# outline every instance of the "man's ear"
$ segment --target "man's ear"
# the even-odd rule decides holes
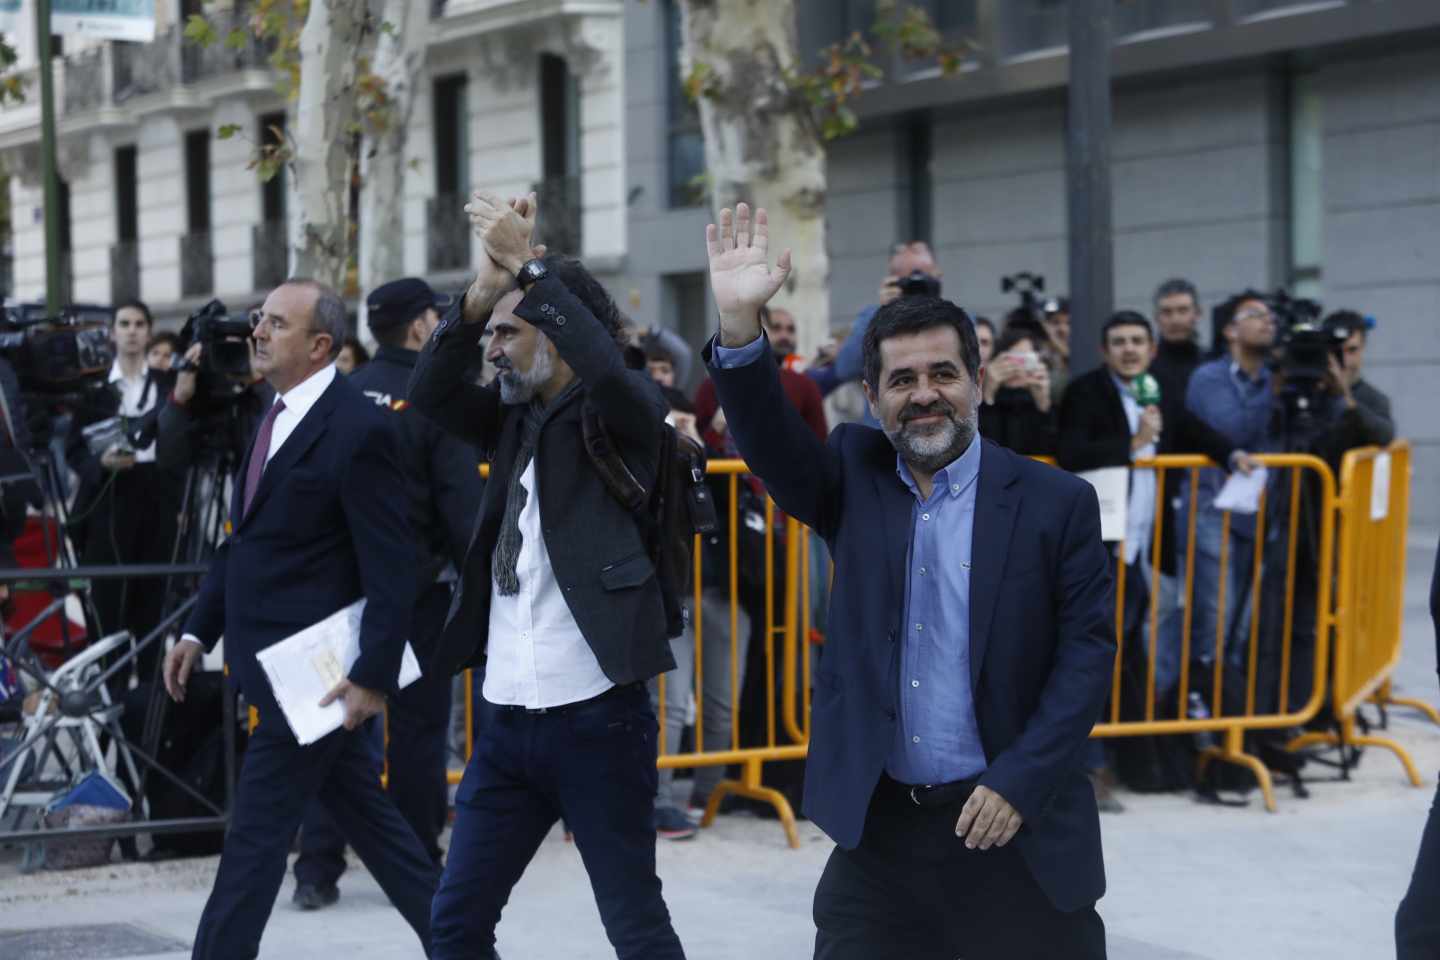
[[[877,409],[878,405],[876,394],[867,380],[862,380],[861,382],[867,402],[872,410]]]

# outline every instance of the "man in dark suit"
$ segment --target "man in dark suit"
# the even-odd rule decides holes
[[[418,658],[428,662],[442,629],[483,486],[474,448],[446,432],[407,403],[408,383],[420,352],[454,298],[437,296],[427,283],[417,278],[404,278],[380,285],[367,296],[367,319],[379,347],[371,361],[355,369],[348,378],[380,410],[396,431],[401,463],[406,475],[411,519],[419,550],[416,568],[417,600],[409,636]],[[392,699],[387,715],[389,794],[437,866],[443,859],[439,839],[448,819],[447,738],[451,707],[451,676],[431,670]],[[333,905],[339,895],[337,881],[345,869],[344,839],[321,805],[312,803],[303,823],[300,854],[294,866],[296,886],[293,902],[304,910]]]
[[[415,548],[393,433],[381,413],[335,370],[334,361],[346,329],[344,304],[331,290],[312,281],[289,281],[271,293],[256,317],[254,366],[276,390],[276,400],[261,422],[237,480],[231,512],[231,534],[216,552],[182,639],[166,658],[165,681],[171,696],[180,701],[198,657],[224,636],[229,670],[261,718],[247,748],[217,876],[196,935],[194,958],[253,958],[285,872],[287,853],[308,801],[317,796],[428,950],[430,905],[439,871],[380,786],[371,747],[356,730],[394,694],[415,597],[415,580],[396,572],[414,569]],[[343,701],[345,728],[304,747],[291,734],[255,654],[363,597],[367,600],[360,630],[360,656],[323,702]]]
[[[646,371],[627,369],[622,352],[624,320],[607,292],[578,261],[531,248],[536,196],[510,202],[478,191],[466,207],[485,248],[481,269],[462,300],[448,312],[416,363],[409,399],[420,412],[476,447],[491,463],[491,473],[432,669],[447,675],[484,662],[487,720],[455,797],[456,821],[432,917],[434,958],[489,957],[497,923],[512,888],[557,820],[563,817],[584,861],[608,937],[620,958],[683,959],[655,871],[658,725],[645,682],[675,667],[658,578],[638,519],[609,490],[583,444],[582,414],[592,409],[633,475],[648,490],[656,480],[667,402]],[[477,387],[465,375],[481,358],[480,338],[489,328],[488,356],[500,372],[495,385]]]
[[[1423,831],[1420,848],[1409,888],[1398,909],[1395,921],[1397,960],[1432,960],[1440,955],[1440,918],[1433,907],[1440,901],[1440,791],[1436,797]],[[1430,594],[1430,608],[1436,639],[1437,668],[1440,668],[1440,552],[1437,552]]]
[[[788,252],[769,270],[767,213],[741,206],[707,229],[711,279],[722,326],[705,355],[740,450],[782,509],[820,532],[835,562],[829,637],[816,673],[805,812],[838,842],[815,893],[816,957],[825,960],[893,958],[1096,958],[1105,956],[1104,927],[1093,906],[1105,889],[1098,816],[1082,762],[1088,737],[1106,695],[1114,657],[1109,577],[1094,492],[1085,482],[981,441],[975,430],[982,375],[973,325],[963,310],[936,297],[903,297],[877,311],[865,340],[865,387],[882,430],[843,424],[821,445],[785,401],[756,314],[789,275]]]

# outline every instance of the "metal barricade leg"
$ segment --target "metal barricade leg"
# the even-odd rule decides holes
[[[800,845],[793,809],[785,795],[780,791],[762,785],[761,778],[763,760],[751,757],[742,762],[742,779],[738,781],[728,779],[722,780],[711,794],[701,823],[701,827],[709,827],[713,822],[725,797],[731,795],[740,796],[771,804],[775,809],[786,834],[789,845],[792,849],[798,849]]]
[[[1388,737],[1356,733],[1353,715],[1341,719],[1339,735],[1333,732],[1315,732],[1302,735],[1291,740],[1285,747],[1292,752],[1310,746],[1322,745],[1335,746],[1371,746],[1388,750],[1395,754],[1402,765],[1412,785],[1419,788],[1424,783],[1409,753],[1396,741]]]
[[[1436,724],[1440,726],[1440,711],[1427,702],[1414,698],[1394,696],[1391,681],[1388,677],[1378,690],[1370,697],[1370,702],[1382,707],[1401,706],[1413,709],[1423,714]]]
[[[1243,751],[1243,728],[1237,726],[1226,729],[1223,746],[1207,747],[1201,751],[1197,760],[1197,780],[1203,780],[1205,770],[1209,763],[1213,759],[1235,764],[1250,770],[1256,778],[1265,801],[1266,810],[1273,813],[1278,810],[1274,795],[1271,775],[1267,767],[1257,758]]]

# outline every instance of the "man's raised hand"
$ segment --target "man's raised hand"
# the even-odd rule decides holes
[[[737,347],[753,341],[759,334],[759,308],[768,302],[786,281],[791,269],[791,255],[788,249],[778,257],[775,268],[771,269],[768,259],[768,217],[765,208],[756,209],[752,228],[750,207],[742,201],[733,212],[728,208],[721,209],[719,229],[713,223],[706,226],[706,239],[712,289],[720,316],[720,344],[729,347]]]

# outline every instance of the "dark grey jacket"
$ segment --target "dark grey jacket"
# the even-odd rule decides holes
[[[668,407],[659,389],[644,373],[626,369],[620,349],[604,327],[553,275],[534,284],[513,312],[546,335],[582,383],[551,415],[541,433],[535,457],[544,538],[554,572],[575,621],[608,678],[617,684],[641,681],[674,668],[659,585],[637,521],[607,490],[583,448],[580,417],[582,401],[593,404],[634,475],[648,487],[656,475],[660,438]],[[502,520],[510,476],[520,444],[524,408],[501,404],[498,386],[476,387],[465,375],[481,359],[480,326],[463,324],[461,301],[449,310],[419,359],[410,382],[410,403],[439,425],[474,445],[492,465],[445,630],[429,667],[452,673],[480,663],[486,650],[492,583],[492,555]]]

